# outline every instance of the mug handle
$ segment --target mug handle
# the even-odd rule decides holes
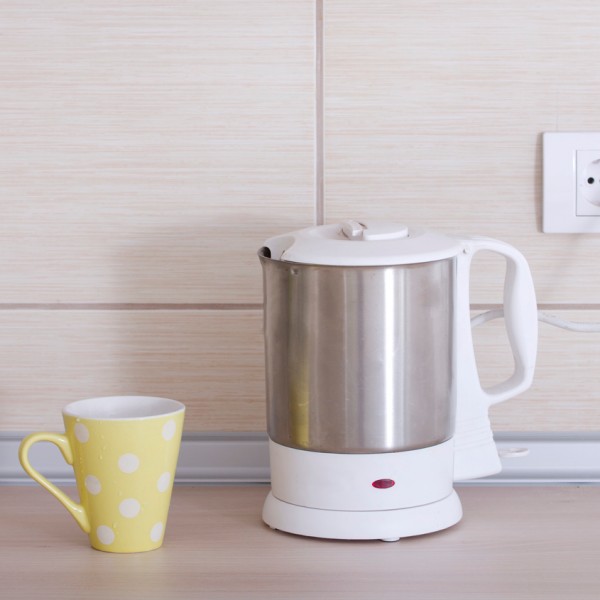
[[[90,525],[88,516],[83,506],[77,503],[32,467],[29,461],[28,454],[30,447],[37,442],[42,441],[47,441],[56,445],[59,449],[65,460],[69,465],[73,465],[73,453],[68,438],[62,434],[46,432],[40,432],[28,435],[22,441],[19,448],[19,460],[23,468],[28,475],[57,498],[74,518],[82,530],[86,533],[90,532]]]

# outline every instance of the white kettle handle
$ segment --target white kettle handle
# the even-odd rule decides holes
[[[537,336],[538,328],[536,296],[530,271],[524,256],[512,246],[494,239],[481,237],[471,237],[463,240],[463,252],[457,258],[457,321],[455,357],[457,361],[456,367],[455,396],[456,400],[455,461],[454,480],[470,479],[492,474],[502,470],[494,441],[488,415],[489,406],[518,395],[530,387],[533,379],[537,352]],[[505,381],[486,389],[482,388],[477,370],[471,330],[470,315],[469,284],[471,263],[474,255],[483,250],[495,252],[505,257],[507,263],[504,290],[504,311],[506,328],[515,363],[514,374]]]

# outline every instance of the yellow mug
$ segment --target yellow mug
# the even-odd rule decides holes
[[[149,551],[161,546],[165,530],[183,425],[185,406],[181,403],[170,399],[140,396],[118,396],[83,400],[68,404],[63,410],[65,434],[43,432],[32,434],[23,439],[19,451],[19,459],[25,471],[62,503],[89,537],[92,547],[102,551],[124,553]],[[67,463],[73,466],[80,499],[78,504],[32,467],[28,459],[28,449],[38,441],[48,441],[57,445]]]

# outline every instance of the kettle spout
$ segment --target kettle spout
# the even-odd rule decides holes
[[[261,260],[264,258],[275,260],[282,260],[284,253],[291,248],[295,241],[294,237],[290,235],[284,235],[271,238],[266,241],[264,246],[259,249],[258,255]]]

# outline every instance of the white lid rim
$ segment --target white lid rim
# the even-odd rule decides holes
[[[459,238],[426,230],[408,228],[403,225],[364,221],[351,221],[359,233],[342,231],[343,224],[334,224],[312,227],[271,238],[266,241],[263,247],[269,248],[270,259],[303,265],[357,267],[398,266],[410,264],[433,262],[450,258],[459,254],[462,250],[462,243]],[[261,258],[265,257],[262,251]]]

